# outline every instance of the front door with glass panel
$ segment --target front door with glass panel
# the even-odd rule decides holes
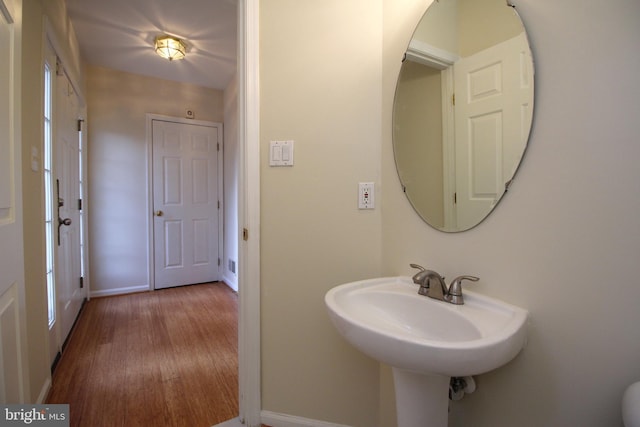
[[[45,156],[44,173],[46,194],[47,258],[47,280],[49,300],[50,352],[52,362],[62,348],[79,313],[86,294],[82,279],[81,226],[81,210],[82,206],[80,185],[81,161],[81,142],[79,128],[80,108],[78,96],[68,78],[57,61],[52,49],[49,45],[45,61]]]

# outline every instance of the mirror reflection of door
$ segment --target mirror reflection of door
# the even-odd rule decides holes
[[[456,193],[456,229],[468,229],[479,223],[492,210],[506,190],[524,151],[532,115],[530,73],[523,60],[528,50],[527,38],[522,34],[461,59],[454,66],[454,80],[455,90],[458,95],[455,107],[455,142],[456,164],[455,171]]]
[[[461,231],[474,227],[488,215],[502,197],[520,162],[525,148],[531,123],[533,104],[533,66],[524,28],[514,9],[503,0],[441,0],[432,4],[418,25],[410,44],[398,80],[393,116],[393,145],[399,177],[407,197],[419,215],[433,227],[443,231]]]

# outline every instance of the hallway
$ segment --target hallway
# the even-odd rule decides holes
[[[110,297],[94,298],[85,305],[56,369],[47,403],[70,403],[71,426],[163,426],[208,427],[238,416],[237,295],[222,282]]]

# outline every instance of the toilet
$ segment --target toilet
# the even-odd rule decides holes
[[[625,427],[640,427],[640,381],[629,386],[624,393],[622,403],[622,412],[623,422]]]

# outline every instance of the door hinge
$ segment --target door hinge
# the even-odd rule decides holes
[[[217,207],[219,210],[221,206],[220,201],[217,201]]]
[[[458,192],[454,193],[454,204],[457,204],[457,193]]]
[[[219,257],[217,260],[217,265],[220,266],[221,264],[221,260]]]
[[[82,208],[82,199],[78,199],[78,210],[80,210],[81,212]]]
[[[220,149],[220,144],[219,143],[215,144],[217,145],[217,150],[219,153]]]
[[[243,228],[243,240],[246,241],[248,240],[248,230],[245,228]]]
[[[82,275],[79,279],[80,288],[83,288],[84,287],[84,283],[83,283],[84,281]]]
[[[82,119],[78,119],[77,122],[77,131],[80,132],[82,131],[82,123],[85,121]]]
[[[452,96],[452,105],[455,106],[455,92]]]

